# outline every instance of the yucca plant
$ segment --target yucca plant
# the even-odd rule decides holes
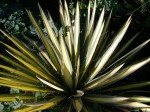
[[[93,108],[97,103],[103,107],[103,105],[119,108],[133,108],[148,109],[150,106],[146,103],[150,103],[150,98],[148,97],[135,94],[137,96],[130,96],[130,94],[124,94],[126,93],[134,88],[150,85],[150,81],[131,84],[113,86],[111,85],[126,77],[150,61],[149,57],[130,65],[126,64],[131,58],[147,44],[149,43],[150,39],[146,41],[129,52],[123,55],[122,54],[124,50],[125,50],[138,34],[137,34],[123,46],[119,47],[118,46],[126,32],[131,21],[131,16],[113,37],[110,37],[107,31],[111,16],[111,12],[106,22],[104,22],[104,16],[105,8],[102,9],[99,19],[96,24],[95,18],[96,8],[96,0],[92,12],[89,3],[85,27],[84,29],[80,24],[80,13],[78,4],[77,2],[75,13],[71,20],[66,1],[64,1],[64,7],[60,0],[60,17],[62,25],[62,29],[57,30],[49,13],[48,14],[49,20],[46,16],[40,6],[39,7],[43,22],[47,30],[47,34],[45,34],[29,10],[27,12],[31,21],[35,27],[38,35],[41,41],[37,43],[35,40],[30,38],[23,34],[23,36],[26,40],[26,42],[21,41],[12,35],[10,35],[1,30],[4,35],[15,44],[15,48],[3,42],[0,43],[6,47],[6,50],[10,57],[2,54],[0,54],[0,58],[8,62],[8,65],[0,64],[1,71],[0,72],[0,85],[23,90],[20,94],[9,94],[0,95],[0,102],[7,101],[11,101],[16,99],[16,97],[23,101],[23,107],[15,112],[33,112],[48,109],[58,105],[62,108],[61,112],[91,112],[95,110]],[[101,108],[101,111],[108,111],[110,108]],[[45,93],[39,97],[34,94],[38,93]]]

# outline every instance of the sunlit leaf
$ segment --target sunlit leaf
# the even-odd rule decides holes
[[[19,98],[19,100],[29,100],[34,99],[34,96],[33,95],[23,94],[1,94],[0,97],[0,101],[2,102],[6,101],[5,102],[16,100],[14,99]],[[17,98],[17,96],[18,96],[18,97]]]

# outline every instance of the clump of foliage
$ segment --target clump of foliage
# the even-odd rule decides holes
[[[4,95],[0,95],[0,102],[13,101],[18,95],[18,99],[24,103],[19,110],[15,110],[15,112],[33,112],[48,109],[58,105],[61,107],[63,112],[92,112],[97,109],[104,111],[110,111],[116,109],[124,110],[132,108],[145,109],[150,108],[148,104],[150,102],[150,98],[146,96],[142,96],[138,94],[130,95],[132,94],[126,94],[128,90],[149,85],[150,81],[131,84],[112,86],[115,83],[128,76],[141,67],[150,62],[150,57],[138,61],[129,65],[125,64],[146,45],[150,42],[150,38],[129,52],[122,55],[123,52],[139,34],[137,34],[124,45],[119,47],[119,44],[124,36],[131,22],[131,17],[129,17],[122,27],[118,31],[112,38],[107,32],[111,17],[111,12],[105,23],[104,16],[105,8],[103,8],[98,21],[95,20],[96,8],[96,2],[95,0],[92,12],[89,3],[88,8],[85,26],[80,26],[80,12],[78,3],[77,2],[75,13],[71,19],[66,1],[64,1],[64,7],[60,0],[60,15],[62,27],[59,31],[53,24],[53,21],[49,13],[48,16],[49,20],[39,5],[39,8],[43,22],[47,31],[47,34],[44,33],[41,27],[40,27],[30,11],[27,12],[31,21],[34,26],[41,41],[37,42],[23,34],[24,39],[26,39],[26,42],[21,41],[14,36],[1,31],[6,37],[14,43],[16,47],[13,47],[3,42],[0,43],[5,46],[10,57],[0,54],[0,57],[11,65],[0,64],[0,68],[4,70],[0,72],[0,85],[18,89],[25,91],[18,94]],[[92,108],[96,105],[101,105],[97,108]]]
[[[149,25],[150,21],[150,16],[149,18],[150,14],[150,1],[148,0],[137,0],[129,1],[131,0],[127,0],[125,1],[124,1],[122,5],[125,9],[127,14],[130,15],[128,14],[133,14],[135,16],[136,22],[136,23],[140,25],[139,27],[141,27],[141,26],[147,29],[149,29],[150,27],[150,23]],[[149,32],[148,30],[147,32]]]
[[[28,33],[30,35],[35,35],[36,33],[35,29],[29,24],[30,23],[26,21],[28,18],[26,14],[25,10],[22,3],[15,1],[17,2],[6,1],[8,2],[4,1],[1,1],[0,8],[0,27],[4,29],[10,33],[14,35],[19,35],[21,33]],[[35,15],[37,16],[35,17],[39,19],[39,15]],[[34,5],[33,9],[36,10],[35,6]],[[0,36],[1,39],[3,37],[1,36]],[[39,22],[40,24],[40,20],[38,20]]]
[[[23,17],[25,15],[24,11],[20,9],[20,5],[15,4],[14,3],[12,8],[10,5],[11,4],[1,3],[0,6],[0,25],[3,26],[5,26],[3,27],[11,33],[14,34],[18,34],[18,33],[27,31],[27,27],[25,25],[23,18],[20,17]]]
[[[21,107],[23,103],[23,101],[20,101],[18,96],[16,95],[16,98],[10,102],[0,102],[0,112],[5,112],[12,111]],[[16,94],[20,93],[20,91],[18,89],[10,88],[10,94]]]

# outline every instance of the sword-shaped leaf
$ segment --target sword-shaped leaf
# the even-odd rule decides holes
[[[106,81],[102,83],[100,84],[102,85],[99,85],[102,89],[102,86],[104,87],[116,82],[117,81],[118,81],[126,77],[137,70],[138,69],[146,64],[150,62],[150,58],[146,58],[146,59],[135,64],[131,65],[130,66],[125,68],[121,71],[119,72],[121,73],[119,73],[113,77]]]
[[[78,58],[79,58],[79,54],[80,44],[79,45],[80,41],[80,37],[79,39],[80,33],[80,18],[79,5],[77,1],[76,10],[75,18],[74,31],[74,47],[75,59],[74,60],[75,64],[75,68],[77,66]]]
[[[41,54],[46,60],[50,65],[51,67],[52,65],[52,67],[55,71],[59,71],[58,70],[53,63],[51,58],[48,56],[47,52],[41,49],[36,43],[36,42],[31,39],[25,35],[23,33],[23,37],[36,48],[39,52],[40,54],[41,52]]]
[[[70,51],[72,55],[72,50],[73,50],[72,46],[73,42],[73,30],[72,23],[69,12],[68,7],[66,0],[64,0],[64,6],[66,14],[66,17],[68,21],[69,30],[69,34],[70,36],[68,38],[69,45],[70,47]]]
[[[109,80],[109,78],[113,77],[122,67],[124,64],[121,65],[115,68],[110,72],[107,73],[102,76],[97,77],[97,78],[90,81],[91,82],[86,83],[83,89],[85,91],[92,89],[99,88],[99,87],[101,84],[102,83],[107,80]]]
[[[107,39],[106,39],[106,35],[107,35],[108,31],[107,31],[109,27],[110,21],[111,20],[112,11],[110,12],[109,16],[105,24],[100,38],[97,47],[96,47],[95,54],[94,54],[94,58],[99,58],[99,57],[102,53],[101,51],[103,51],[104,49],[103,49],[103,46],[105,46],[105,42]],[[103,49],[103,50],[102,49]]]
[[[28,69],[22,65],[19,61],[11,60],[13,59],[3,55],[0,55],[0,58],[4,60],[13,66],[19,69],[24,71],[25,73],[29,75],[30,73],[31,76],[35,76],[36,75],[32,72],[28,70],[30,69]]]
[[[14,82],[10,82],[5,80],[2,81],[4,82],[0,82],[0,85],[3,86],[14,88],[26,91],[37,92],[52,92],[54,91],[47,90],[37,86],[28,86],[24,84],[25,85],[19,85],[19,83],[15,84]]]
[[[150,110],[150,108],[141,108],[140,110],[144,112],[149,112]]]
[[[148,103],[150,102],[150,97],[137,96],[132,96],[134,97],[129,97],[130,99],[138,102],[142,102],[145,103],[143,102]]]
[[[65,44],[63,37],[61,35],[60,40],[60,41],[62,56],[61,69],[64,80],[67,85],[70,89],[73,87],[73,79],[72,78],[73,70],[70,58],[68,52],[68,51]]]
[[[37,85],[33,83],[24,82],[16,79],[8,78],[4,77],[0,77],[1,83],[14,84],[18,85],[17,84],[19,85],[17,86],[22,85],[31,86],[35,86],[39,87],[41,85]]]
[[[37,66],[37,64],[31,59],[26,55],[24,54],[20,51],[2,42],[0,42],[2,44],[6,47],[12,52],[17,55],[17,56],[22,58],[24,60],[35,66]],[[40,69],[40,68],[39,67],[39,69]]]
[[[27,103],[24,105],[30,106],[32,107],[28,107],[18,110],[14,111],[17,112],[28,112],[26,111],[31,112],[36,112],[40,110],[42,110],[53,107],[59,104],[65,97],[61,96],[57,96],[47,101],[40,102],[36,103]]]
[[[44,34],[42,30],[34,18],[30,11],[27,11],[28,14],[32,23],[35,27],[37,30],[44,45],[49,55],[52,59],[53,62],[57,68],[60,68],[59,60],[60,61],[57,57],[55,52],[54,51],[54,50],[50,44],[48,40]]]
[[[95,50],[98,44],[98,42],[101,36],[101,34],[103,30],[104,25],[103,21],[104,15],[104,9],[103,9],[99,18],[99,20],[94,31],[93,35],[89,44],[87,53],[85,59],[86,57],[85,61],[86,59],[85,64],[85,68],[87,68],[87,67],[90,63],[94,53],[95,53]]]
[[[54,84],[59,85],[61,85],[57,83],[55,78],[50,74],[45,74],[45,73],[34,66],[33,66],[29,63],[25,61],[20,58],[19,58],[13,54],[9,52],[9,54],[13,56],[13,57],[19,61],[25,66],[29,69],[34,72],[38,75],[48,80]]]
[[[85,30],[86,31],[85,34],[84,40],[85,38],[83,46],[83,51],[82,51],[84,54],[83,53],[84,57],[87,52],[88,46],[92,37],[94,28],[95,15],[96,11],[96,0],[94,2],[94,4],[92,14],[90,17],[90,4],[89,2],[88,11],[87,20],[89,23],[88,28],[87,26],[87,31]]]
[[[95,69],[91,72],[90,76],[90,80],[91,80],[96,76],[106,63],[116,48],[122,39],[126,32],[129,25],[131,21],[131,17],[129,17],[125,24],[123,26],[120,30],[119,33],[116,34],[115,38],[110,46],[103,55],[98,61],[96,65],[95,64]]]
[[[147,105],[143,103],[133,101],[129,98],[127,97],[113,96],[108,96],[96,95],[98,96],[94,95],[90,95],[83,98],[86,100],[92,102],[102,103],[106,103],[118,106],[126,107],[131,108],[149,108],[150,106]]]
[[[0,101],[3,102],[7,102],[15,100],[17,98],[19,98],[19,100],[31,100],[35,98],[33,95],[23,94],[1,94],[0,97]]]
[[[121,86],[113,87],[109,89],[102,90],[103,92],[112,91],[121,91],[131,89],[139,88],[145,86],[149,86],[150,84],[150,82],[142,82],[140,83],[131,84],[127,84],[123,86]]]
[[[85,29],[84,34],[85,32],[84,37],[83,41],[84,39],[84,43],[87,37],[87,33],[89,29],[90,19],[90,2],[88,5],[88,9],[86,14],[86,18]]]
[[[0,65],[0,69],[1,68],[10,72],[18,75],[19,76],[26,78],[27,80],[31,80],[37,82],[39,82],[36,78],[27,74],[22,71],[20,71],[11,67],[2,65]]]
[[[58,87],[53,84],[52,84],[49,82],[37,76],[38,79],[45,84],[50,87],[56,90],[60,91],[64,91],[62,88]]]
[[[92,29],[94,27],[95,15],[96,14],[96,6],[98,5],[96,4],[96,0],[94,1],[93,11],[92,11],[91,19],[90,19],[90,12],[89,13],[88,21],[90,19],[90,22],[89,22],[89,28],[86,34],[86,39],[89,34],[92,33]],[[91,7],[89,6],[89,8]],[[90,9],[88,9],[90,11]],[[88,39],[89,41],[90,39]],[[89,37],[89,38],[91,38]]]
[[[24,43],[20,41],[16,38],[13,36],[11,36],[5,33],[4,31],[0,30],[0,32],[1,32],[10,40],[23,52],[26,54],[36,63],[42,68],[45,70],[47,69],[43,66],[43,65],[39,59],[41,58],[38,57],[27,48]],[[2,43],[2,42],[1,41],[1,43]]]
[[[76,112],[81,112],[81,111],[83,107],[83,103],[81,99],[82,98],[74,98],[73,103],[73,105],[76,110]]]
[[[60,59],[61,54],[60,53],[60,46],[55,34],[48,21],[45,14],[44,13],[40,6],[39,4],[39,6],[40,12],[44,23],[47,30],[47,32],[51,41],[52,42],[56,52]]]
[[[59,8],[60,20],[63,27],[65,27],[65,22],[64,15],[63,8],[61,0],[59,0]]]
[[[56,27],[54,22],[49,11],[47,11],[48,13],[48,20],[50,25],[54,31],[56,35],[57,38],[58,35],[58,31],[57,27]]]
[[[98,41],[100,37],[101,33],[103,29],[104,23],[103,23],[100,29],[97,30],[99,30],[98,33],[99,33],[97,36],[96,35],[94,40],[94,35],[89,44],[87,53],[85,59],[85,64],[83,64],[81,65],[85,67],[83,72],[82,73],[81,77],[80,78],[81,81],[82,79],[86,73],[89,67],[92,62],[93,56],[95,52],[96,46],[97,48]]]
[[[15,79],[20,81],[29,83],[37,85],[40,85],[38,84],[39,82],[36,78],[37,81],[30,80],[24,77],[22,77],[19,75],[17,75],[13,73],[9,72],[10,73],[4,72],[0,72],[0,77],[6,77],[11,79]]]
[[[148,39],[148,40],[144,42],[132,50],[126,54],[124,55],[116,61],[109,66],[108,68],[112,67],[113,65],[118,64],[118,65],[124,63],[128,61],[132,58],[143,48],[150,42],[150,39]]]
[[[104,69],[106,65],[106,67],[109,65],[114,61],[121,55],[119,54],[122,54],[124,50],[128,47],[129,47],[129,46],[133,41],[140,33],[141,32],[138,33],[131,38],[131,39],[127,41],[125,45],[124,45],[118,50],[116,51],[118,52],[114,52],[114,53],[110,59],[110,61],[109,59],[105,66],[104,65]]]

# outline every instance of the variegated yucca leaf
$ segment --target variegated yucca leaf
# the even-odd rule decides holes
[[[67,4],[65,0],[63,5],[60,0],[59,10],[60,14],[60,19],[62,26],[60,30],[55,27],[52,19],[49,12],[47,16],[39,5],[40,14],[47,31],[47,36],[43,31],[34,17],[31,12],[27,10],[28,15],[31,21],[34,26],[41,41],[37,44],[35,40],[30,38],[24,34],[21,34],[27,42],[22,41],[12,35],[0,30],[8,39],[14,43],[15,48],[4,42],[0,42],[1,45],[5,46],[8,55],[0,54],[0,58],[9,63],[5,65],[0,62],[0,85],[19,89],[23,91],[19,94],[4,95],[0,95],[0,102],[11,101],[15,100],[17,96],[19,99],[24,101],[23,108],[14,111],[17,112],[34,112],[47,109],[59,105],[62,109],[63,112],[94,112],[93,107],[93,102],[103,106],[104,105],[125,108],[138,108],[145,110],[150,108],[148,104],[150,101],[150,97],[136,94],[133,96],[124,93],[127,93],[132,89],[137,89],[137,88],[150,85],[150,81],[116,86],[112,87],[111,85],[130,75],[138,69],[150,62],[150,56],[138,62],[129,65],[125,64],[144,47],[150,42],[150,39],[142,43],[132,50],[125,54],[123,52],[132,42],[138,35],[138,33],[121,47],[119,45],[125,34],[131,22],[131,18],[130,16],[123,25],[113,37],[110,37],[107,31],[108,30],[112,11],[105,22],[105,6],[101,11],[98,21],[95,19],[96,11],[96,0],[95,0],[93,9],[91,12],[90,2],[88,6],[87,15],[85,23],[85,27],[82,26],[79,6],[78,1],[77,3],[74,17],[72,19],[69,13]],[[37,97],[34,95],[38,92],[46,94],[45,96]]]

